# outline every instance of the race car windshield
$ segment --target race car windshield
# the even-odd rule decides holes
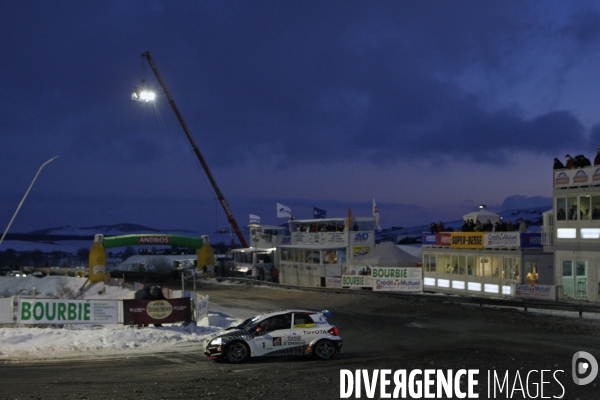
[[[247,319],[240,324],[235,327],[238,329],[243,329],[247,328],[255,321],[260,317],[252,317]]]

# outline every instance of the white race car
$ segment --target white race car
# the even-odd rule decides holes
[[[234,363],[240,363],[251,357],[274,356],[312,356],[322,360],[327,360],[333,357],[335,353],[340,351],[342,347],[342,340],[336,327],[329,322],[327,318],[332,314],[325,310],[320,312],[301,310],[280,310],[259,315],[248,319],[239,325],[211,335],[206,346],[205,353],[209,358],[224,358]]]

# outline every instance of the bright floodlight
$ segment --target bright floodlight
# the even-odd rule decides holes
[[[144,90],[140,92],[140,98],[142,101],[146,101],[146,102],[154,100],[156,96],[154,92],[146,90]]]
[[[156,97],[156,94],[152,91],[144,89],[138,88],[136,86],[134,94],[133,92],[132,95],[132,99],[138,101],[143,101],[145,102],[154,101]]]

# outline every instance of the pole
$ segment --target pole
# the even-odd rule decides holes
[[[47,161],[43,164],[41,166],[38,170],[33,180],[30,185],[12,217],[1,238],[0,239],[0,246],[3,241],[14,220],[25,200],[34,184],[42,169],[48,164],[57,158],[59,156],[55,156]]]
[[[211,184],[227,216],[229,224],[232,226],[243,248],[249,247],[237,223],[227,202],[219,188],[205,160],[195,142],[183,118],[160,75],[148,51],[141,55],[146,58],[165,93],[170,104],[187,137]]]

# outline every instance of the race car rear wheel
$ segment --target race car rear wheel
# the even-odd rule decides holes
[[[249,356],[249,350],[248,346],[244,343],[239,341],[237,341],[228,345],[226,351],[226,357],[230,362],[235,363],[239,363],[243,362],[247,360]]]
[[[320,341],[315,345],[314,350],[314,354],[317,359],[322,360],[327,360],[331,359],[334,355],[336,351],[335,347],[332,341],[325,339]]]

